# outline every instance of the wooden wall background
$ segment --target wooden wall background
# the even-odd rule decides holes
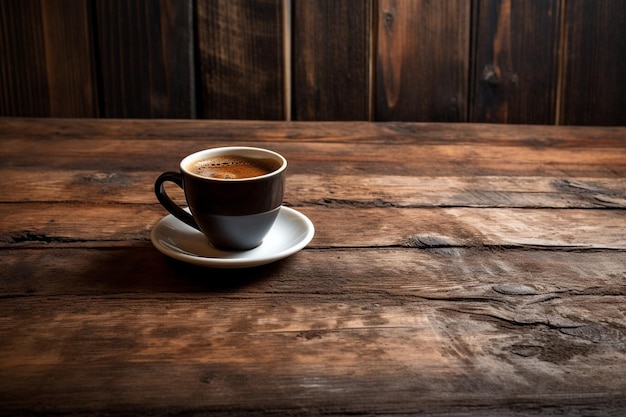
[[[135,0],[0,0],[0,116],[72,117],[265,119],[276,120],[377,120],[604,125],[626,125],[626,0]]]

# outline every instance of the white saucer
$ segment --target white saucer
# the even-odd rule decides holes
[[[218,268],[247,268],[267,264],[287,257],[297,252],[306,246],[312,239],[314,235],[314,227],[312,222],[304,215],[293,209],[282,206],[273,227],[260,245],[253,249],[245,251],[227,251],[219,250],[210,245],[202,233],[180,221],[172,215],[164,216],[153,228],[151,234],[152,243],[159,251],[168,256],[175,259],[200,266]]]

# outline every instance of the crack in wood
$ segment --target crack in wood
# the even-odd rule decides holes
[[[331,207],[341,207],[364,208],[376,208],[403,207],[398,204],[380,199],[368,200],[352,200],[344,199],[322,198],[324,199],[310,200],[303,202],[303,206],[309,205]]]
[[[56,238],[50,236],[32,231],[26,231],[10,235],[0,238],[0,241],[13,244],[29,242],[51,243],[60,239]]]
[[[20,249],[23,245],[32,244],[76,244],[91,243],[95,245],[101,244],[105,242],[108,244],[116,242],[145,242],[149,241],[149,238],[139,239],[108,240],[100,239],[83,239],[79,238],[55,236],[37,232],[35,231],[25,231],[9,234],[4,236],[0,236],[0,248],[2,244],[16,245],[20,245]]]
[[[413,248],[458,248],[464,246],[452,241],[446,237],[441,236],[429,235],[410,235],[404,240],[403,246]]]
[[[548,320],[543,321],[539,320],[525,322],[513,319],[500,316],[490,313],[484,313],[473,311],[468,311],[454,310],[448,309],[461,314],[467,314],[475,316],[480,316],[488,318],[507,323],[507,324],[518,327],[537,327],[542,326],[554,330],[560,331],[564,329],[575,329],[584,326],[583,324],[569,325],[570,326],[553,324]]]
[[[626,196],[623,194],[616,191],[607,189],[594,184],[575,180],[563,179],[552,182],[552,186],[558,190],[558,191],[576,195],[595,205],[606,208],[619,209],[626,209]]]
[[[311,244],[303,249],[309,251],[343,251],[347,250],[356,251],[390,249],[388,250],[400,249],[429,251],[440,255],[455,256],[460,255],[460,250],[488,251],[519,251],[530,252],[537,251],[578,253],[611,252],[619,253],[626,252],[626,249],[594,246],[559,246],[516,244],[499,245],[495,244],[458,244],[441,242],[437,243],[433,240],[414,239],[409,237],[400,243],[387,245],[368,245],[358,246],[354,245],[328,246]],[[117,250],[124,247],[133,248],[139,243],[143,244],[150,241],[149,237],[142,235],[124,239],[84,239],[49,235],[32,231],[24,231],[0,236],[0,247],[7,247],[4,245],[14,245],[10,249],[28,249],[33,247],[28,244],[36,245],[43,244],[70,245],[75,244],[77,248],[84,249],[93,248],[106,250],[111,249]]]
[[[623,329],[617,329],[609,325],[604,325],[596,323],[582,322],[570,325],[557,324],[551,323],[549,319],[545,320],[523,321],[505,317],[491,313],[485,313],[473,311],[464,311],[459,309],[445,308],[441,310],[451,311],[455,313],[487,318],[488,320],[492,319],[516,327],[545,327],[551,330],[555,330],[562,334],[591,342],[595,344],[626,345],[626,331]]]

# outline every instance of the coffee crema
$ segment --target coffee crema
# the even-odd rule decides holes
[[[190,172],[207,178],[224,179],[243,179],[256,177],[268,174],[280,168],[281,162],[268,158],[259,159],[255,158],[249,158],[238,155],[218,155],[194,162],[188,167]]]

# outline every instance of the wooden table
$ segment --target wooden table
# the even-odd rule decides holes
[[[0,414],[7,415],[181,415],[434,414],[457,415],[626,415],[626,128],[597,128],[461,124],[353,123],[310,123],[214,121],[0,119]],[[181,157],[200,149],[231,144],[262,146],[282,153],[289,161],[285,204],[304,214],[315,223],[316,235],[307,248],[277,263],[244,270],[218,270],[189,265],[160,254],[150,242],[150,230],[166,213],[153,195],[153,182],[160,172],[177,168]]]

